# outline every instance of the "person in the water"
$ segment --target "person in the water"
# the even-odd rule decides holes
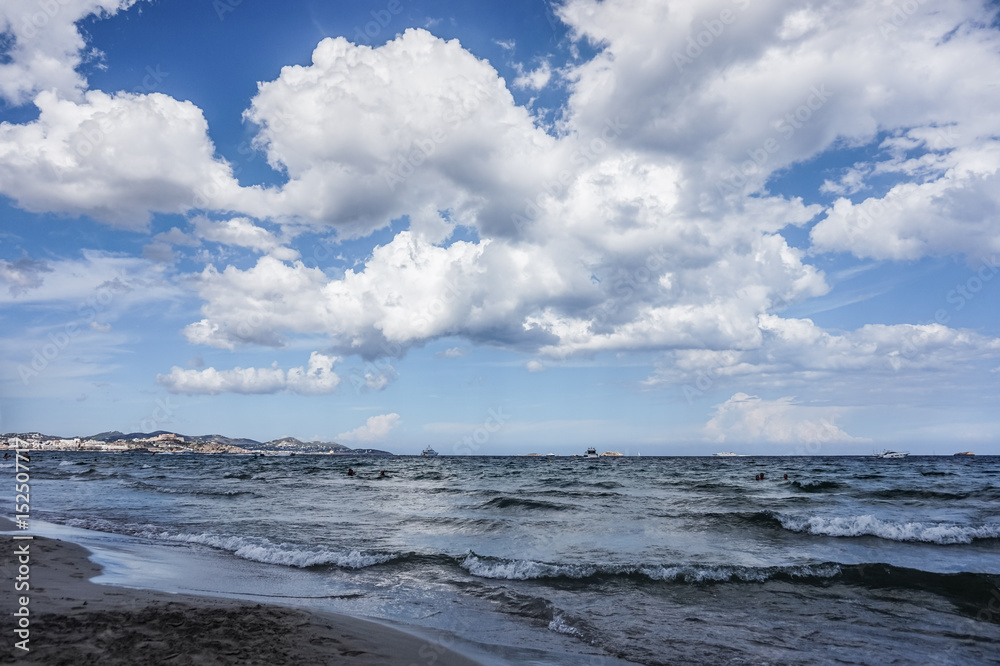
[[[350,476],[354,476],[356,475],[355,471],[351,468],[349,468],[347,472],[347,475]]]

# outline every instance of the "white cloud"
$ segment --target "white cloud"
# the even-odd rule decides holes
[[[28,211],[87,215],[115,226],[138,230],[145,229],[153,212],[181,213],[193,207],[236,208],[233,204],[254,199],[254,189],[240,189],[228,164],[214,158],[214,147],[207,134],[208,127],[201,110],[189,102],[182,102],[158,93],[143,95],[90,91],[79,102],[62,99],[53,92],[41,92],[34,101],[41,112],[37,120],[24,124],[0,123],[0,191]]]
[[[804,320],[781,320],[773,312],[828,292],[823,274],[779,233],[823,217],[812,231],[813,251],[849,251],[874,258],[909,259],[932,254],[990,256],[1000,245],[995,221],[1000,161],[995,116],[981,110],[1000,107],[1000,41],[987,8],[975,2],[919,5],[902,30],[884,30],[894,7],[851,0],[834,7],[772,1],[699,3],[640,0],[568,0],[558,10],[575,40],[587,40],[601,50],[596,57],[559,71],[571,85],[566,112],[548,134],[513,98],[494,68],[453,42],[413,29],[375,49],[339,38],[320,41],[309,65],[285,67],[275,80],[262,83],[244,118],[260,127],[255,143],[288,181],[272,188],[241,188],[215,153],[201,109],[162,95],[38,94],[39,120],[0,128],[0,189],[29,210],[89,215],[119,226],[142,229],[151,211],[184,212],[196,206],[222,222],[196,221],[194,233],[157,236],[148,247],[149,258],[170,263],[174,244],[204,240],[245,247],[263,254],[251,268],[210,265],[190,279],[203,302],[201,319],[183,329],[190,343],[226,348],[243,344],[280,345],[299,335],[327,335],[334,350],[372,359],[450,336],[556,358],[633,350],[666,351],[672,360],[654,382],[689,376],[704,360],[732,376],[900,372],[992,357],[994,339],[936,326],[873,326],[837,335]],[[878,157],[833,175],[824,191],[853,196],[869,191],[873,178],[890,178],[890,191],[855,204],[843,197],[828,210],[766,191],[773,173],[836,147],[867,146],[877,141]],[[411,227],[374,249],[363,262],[341,273],[307,267],[286,244],[292,224],[330,227],[340,238],[361,237],[406,214]],[[725,9],[731,13],[707,45],[690,46]],[[43,291],[51,276],[25,278],[24,295]],[[457,224],[473,230],[474,241],[446,242]],[[544,86],[542,66],[520,83]],[[384,386],[387,376],[369,372],[366,387]],[[264,227],[268,220],[286,223],[280,233]]]
[[[837,408],[825,406],[821,407],[804,406],[796,403],[794,397],[783,397],[772,401],[741,393],[736,393],[724,403],[717,405],[714,415],[705,426],[706,435],[712,440],[718,442],[753,443],[768,443],[810,445],[838,442],[858,442],[867,440],[849,435],[835,424],[841,411]]]
[[[545,87],[550,81],[552,74],[551,67],[548,62],[544,62],[533,70],[528,71],[524,71],[523,66],[519,64],[515,66],[519,74],[512,83],[515,88],[524,88],[537,91]]]
[[[364,388],[371,391],[379,391],[383,390],[396,379],[398,375],[394,367],[387,363],[381,363],[379,366],[373,367],[365,372],[364,377]]]
[[[554,140],[535,126],[527,111],[517,106],[494,68],[462,48],[456,40],[444,41],[423,30],[411,29],[379,48],[353,45],[344,38],[324,39],[314,51],[311,65],[285,67],[277,80],[262,83],[244,118],[261,126],[255,143],[265,151],[270,165],[287,173],[290,181],[267,197],[269,209],[256,213],[295,215],[335,226],[342,236],[362,236],[404,214],[418,215],[413,227],[440,239],[448,234],[435,213],[447,209],[458,222],[470,221],[490,232],[512,233],[510,215],[526,196],[533,196],[551,158]]]
[[[451,347],[444,351],[435,353],[435,358],[447,359],[458,358],[466,355],[467,351],[461,347]]]
[[[144,259],[95,250],[83,250],[77,259],[49,259],[45,261],[23,258],[14,262],[0,261],[0,282],[8,285],[7,290],[0,289],[0,304],[29,303],[56,308],[66,308],[73,319],[117,312],[124,308],[153,301],[175,299],[181,291],[168,280],[163,267]]]
[[[216,395],[222,393],[269,394],[283,391],[303,395],[320,395],[334,392],[341,380],[333,371],[333,366],[341,358],[312,352],[306,367],[291,368],[286,372],[275,365],[269,368],[237,368],[219,371],[212,367],[202,370],[186,369],[174,366],[168,374],[157,375],[157,382],[173,393]]]
[[[398,413],[394,413],[369,417],[365,424],[353,430],[336,435],[334,439],[341,442],[357,442],[362,443],[371,442],[383,439],[402,422]]]
[[[22,105],[40,91],[55,90],[66,98],[78,98],[87,85],[76,69],[83,61],[82,53],[87,45],[76,24],[83,19],[92,15],[104,18],[132,6],[136,0],[58,0],[50,2],[5,2],[0,5],[0,33],[14,40],[5,54],[7,60],[0,65],[0,98],[12,105]]]
[[[249,248],[259,253],[267,253],[279,260],[293,260],[298,258],[298,252],[290,248],[284,247],[277,237],[268,230],[255,224],[247,218],[239,217],[221,221],[213,221],[203,216],[199,216],[194,219],[194,232],[195,236],[204,240],[229,245]]]
[[[376,248],[364,267],[334,278],[298,263],[289,265],[264,256],[249,270],[207,268],[194,280],[205,303],[202,320],[184,331],[191,342],[229,348],[239,343],[280,344],[286,332],[328,334],[336,350],[370,357],[399,355],[409,347],[450,335],[558,356],[604,351],[752,345],[761,338],[756,316],[774,307],[826,292],[823,275],[802,261],[802,255],[772,231],[789,224],[802,224],[813,212],[799,202],[760,200],[747,204],[741,214],[712,219],[688,217],[674,209],[672,170],[641,165],[636,157],[596,164],[571,186],[566,201],[547,200],[537,216],[536,242],[516,242],[500,237],[440,246],[412,231],[399,232],[391,242]]]
[[[15,297],[29,290],[40,287],[43,283],[43,274],[53,270],[44,262],[37,261],[25,257],[13,262],[0,259],[0,282],[6,284],[10,295]]]
[[[815,248],[822,251],[847,251],[861,258],[911,260],[930,255],[965,254],[971,262],[995,257],[1000,251],[1000,227],[995,223],[1000,215],[1000,141],[988,141],[974,147],[951,150],[946,153],[929,153],[919,166],[922,171],[931,171],[934,175],[924,182],[904,182],[893,186],[884,196],[867,198],[855,205],[848,198],[839,198],[809,234]],[[879,173],[899,172],[918,167],[905,164],[879,164]]]
[[[680,350],[672,353],[648,381],[648,385],[671,384],[687,386],[687,390],[698,395],[718,382],[728,385],[738,383],[772,387],[805,384],[836,376],[898,377],[902,374],[931,371],[941,373],[958,372],[972,365],[1000,357],[1000,340],[968,330],[953,329],[939,324],[913,325],[866,325],[856,330],[838,334],[827,332],[808,319],[789,319],[764,314],[760,319],[761,343],[750,349],[704,350]]]
[[[856,251],[859,255],[904,259],[933,254],[969,253],[977,257],[1000,246],[1000,234],[990,222],[998,210],[996,118],[980,110],[1000,107],[1000,34],[993,28],[995,8],[972,0],[940,6],[919,2],[901,14],[900,4],[853,1],[824,6],[776,1],[696,3],[653,0],[569,0],[557,10],[575,39],[588,40],[603,51],[566,74],[572,90],[565,127],[594,134],[609,118],[620,116],[626,126],[620,144],[677,158],[687,183],[683,191],[690,206],[722,198],[728,206],[739,202],[747,192],[761,192],[774,172],[835,147],[858,146],[881,140],[880,135],[905,136],[915,153],[846,169],[841,184],[829,180],[828,191],[856,192],[867,186],[869,177],[891,172],[906,182],[906,204],[863,229],[851,223],[851,211],[843,200],[812,236],[819,249]],[[901,62],[921,63],[920,67],[900,67]],[[851,225],[858,233],[844,237]]]
[[[541,372],[546,370],[546,366],[538,360],[532,359],[527,362],[525,366],[528,371],[532,373]]]

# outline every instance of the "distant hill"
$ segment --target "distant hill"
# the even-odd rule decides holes
[[[247,449],[256,449],[260,447],[261,443],[255,440],[244,438],[231,438],[217,434],[193,436],[181,436],[187,441],[192,441],[200,443],[210,443],[235,446]]]
[[[84,439],[106,442],[143,440],[164,435],[175,435],[179,442],[203,444],[212,444],[238,447],[246,450],[303,453],[327,453],[331,451],[337,454],[354,455],[393,456],[393,453],[375,449],[355,449],[333,442],[325,442],[317,441],[303,442],[294,437],[286,437],[262,443],[248,438],[232,438],[218,434],[191,436],[170,431],[160,430],[152,432],[138,432],[124,433],[118,430],[102,432]]]
[[[335,442],[328,442],[316,441],[304,442],[293,437],[287,437],[279,439],[272,440],[251,448],[263,451],[287,451],[307,453],[327,453],[332,452],[336,454],[350,455],[393,456],[391,452],[368,448],[360,449],[354,449]]]
[[[280,439],[272,440],[255,447],[259,450],[290,451],[299,452],[321,452],[325,453],[331,451],[338,453],[346,453],[354,451],[348,447],[332,442],[323,442],[319,441],[303,442],[293,437],[286,437]]]

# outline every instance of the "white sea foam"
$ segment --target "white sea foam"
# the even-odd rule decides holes
[[[209,533],[191,534],[165,531],[153,525],[119,524],[101,519],[71,519],[66,522],[74,526],[106,532],[126,534],[143,538],[203,545],[228,551],[241,558],[264,563],[298,567],[302,568],[320,565],[335,565],[343,568],[358,569],[381,564],[397,558],[398,554],[369,552],[358,550],[344,550],[306,549],[287,543],[276,544],[266,539],[218,535]]]
[[[560,565],[550,564],[529,560],[509,560],[497,558],[481,557],[473,553],[468,553],[460,564],[465,569],[475,576],[492,579],[525,580],[560,577],[581,578],[593,575],[599,571],[597,567],[586,565]]]
[[[303,549],[287,543],[275,544],[264,539],[254,540],[241,537],[213,535],[209,533],[197,534],[171,534],[161,533],[158,537],[171,540],[205,545],[229,551],[241,558],[264,563],[300,567],[300,568],[330,564],[345,568],[358,569],[383,563],[396,559],[397,555],[386,553],[373,553],[356,550],[338,551],[319,549]]]
[[[780,522],[786,529],[820,535],[840,537],[872,536],[895,541],[923,542],[942,544],[967,544],[977,539],[1000,538],[1000,524],[989,524],[978,526],[966,526],[949,523],[896,522],[880,519],[871,515],[845,517],[806,517],[778,516]]]
[[[548,625],[548,629],[557,633],[573,636],[582,636],[582,632],[578,629],[567,622],[561,613],[556,613]]]
[[[621,575],[640,574],[654,580],[669,581],[682,581],[690,583],[721,582],[736,580],[747,582],[763,582],[777,575],[782,575],[799,578],[807,577],[828,578],[841,574],[841,568],[835,564],[771,567],[755,567],[712,565],[603,565],[575,564],[551,564],[528,560],[510,560],[480,556],[469,552],[460,565],[473,575],[485,578],[515,580],[527,580],[559,577],[583,578],[597,574]]]
[[[671,566],[643,566],[637,570],[651,579],[669,581],[682,580],[686,582],[723,582],[733,580],[748,582],[763,582],[777,575],[782,575],[798,578],[812,577],[819,578],[829,578],[841,574],[841,569],[836,563],[810,566],[758,567],[705,565],[701,566],[693,565]]]

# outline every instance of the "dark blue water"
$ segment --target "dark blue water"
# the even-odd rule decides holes
[[[560,664],[607,656],[640,663],[1000,663],[1000,457],[912,457],[900,460],[844,457],[752,458],[491,458],[465,457],[368,459],[325,456],[278,457],[46,453],[33,456],[33,515],[47,521],[259,564],[289,574],[288,596],[329,596],[328,609],[377,616],[467,637],[514,661],[528,661],[517,647],[532,646],[533,663],[558,663],[555,654],[575,653]],[[375,478],[384,468],[392,478]],[[346,477],[348,465],[360,476]]]

